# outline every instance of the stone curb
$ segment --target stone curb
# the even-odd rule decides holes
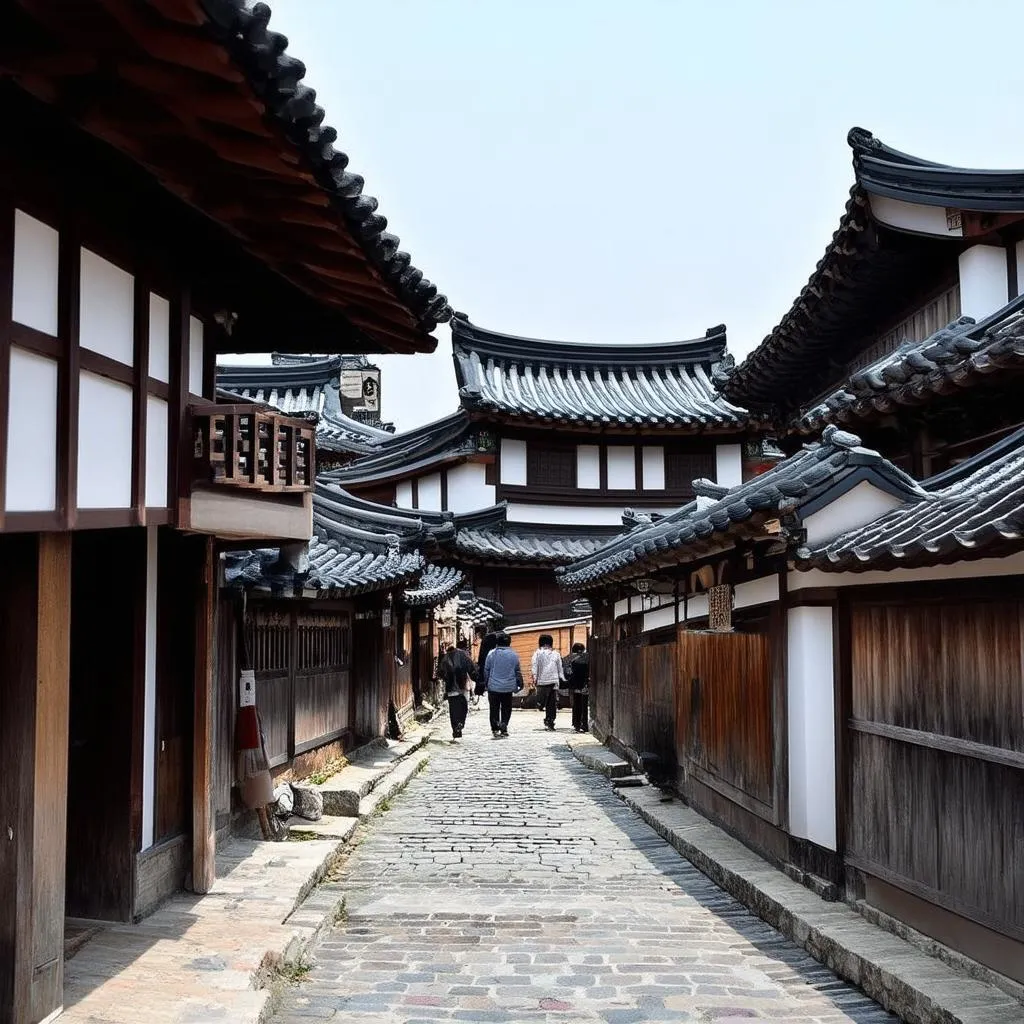
[[[314,787],[323,797],[325,814],[342,817],[358,817],[361,801],[395,770],[397,765],[413,754],[428,742],[433,733],[429,728],[413,734],[409,739],[391,745],[363,747],[363,756],[352,758],[347,766],[323,783]]]
[[[664,804],[658,792],[649,788],[615,792],[631,809],[705,875],[756,914],[841,977],[862,989],[870,997],[909,1024],[1024,1024],[1024,1006],[999,988],[961,973],[907,941],[870,923],[847,904],[827,901],[786,876],[681,801]],[[569,745],[576,757],[586,764],[581,754],[592,753],[598,742]]]

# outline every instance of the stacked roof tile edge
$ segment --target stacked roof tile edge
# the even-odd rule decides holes
[[[859,437],[828,426],[820,442],[809,444],[766,472],[731,489],[706,481],[695,481],[695,500],[654,523],[637,526],[589,556],[555,572],[561,585],[568,590],[584,590],[631,579],[720,550],[724,545],[748,538],[766,536],[765,523],[776,518],[783,527],[796,524],[796,515],[802,508],[830,493],[839,494],[867,478],[879,488],[908,499],[925,493],[911,478],[873,451],[861,446]]]
[[[968,387],[1000,371],[1019,373],[1024,371],[1024,296],[1020,296],[980,323],[969,317],[962,317],[920,342],[903,344],[900,348],[850,377],[844,384],[805,412],[795,425],[803,433],[817,432],[827,423],[849,423],[889,411],[898,405],[914,405],[927,401],[931,396]]]
[[[516,337],[480,328],[458,313],[452,320],[453,354],[462,407],[470,413],[544,423],[579,423],[599,428],[603,426],[740,430],[746,424],[746,411],[728,402],[716,389],[711,379],[717,367],[728,361],[725,326],[710,328],[703,339],[648,345],[585,345]]]
[[[823,569],[829,571],[856,571],[926,565],[1004,554],[1024,548],[1024,430],[1018,431],[976,456],[923,484],[926,492],[889,511],[872,522],[815,548],[802,547],[796,551],[797,567]]]
[[[828,329],[819,322],[822,314],[831,311],[843,312],[839,294],[852,283],[873,279],[866,269],[871,265],[881,280],[925,262],[924,247],[932,243],[878,224],[872,216],[869,197],[873,195],[897,199],[907,203],[976,211],[1017,212],[1024,210],[1024,170],[977,170],[939,164],[917,158],[888,147],[864,129],[852,128],[847,137],[852,151],[855,180],[837,230],[809,279],[780,322],[738,366],[719,375],[717,382],[728,400],[762,408],[776,403],[781,371],[788,366],[798,366],[810,350],[828,349],[822,334]],[[859,304],[870,311],[871,302]]]
[[[338,132],[324,123],[325,111],[316,102],[316,91],[303,83],[305,64],[286,53],[288,42],[286,36],[268,29],[271,11],[265,3],[248,4],[245,0],[201,0],[211,22],[268,111],[310,165],[319,184],[346,221],[370,262],[404,305],[414,314],[420,327],[428,333],[453,314],[445,296],[412,265],[409,254],[399,249],[399,238],[386,230],[388,220],[377,212],[378,200],[363,192],[364,179],[348,169],[349,156],[334,147]]]

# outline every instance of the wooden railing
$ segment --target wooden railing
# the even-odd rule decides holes
[[[193,441],[193,481],[273,492],[300,492],[312,489],[315,476],[315,446],[313,425],[301,420],[280,415],[262,406],[240,404],[226,405],[205,404],[190,406],[191,434]]]

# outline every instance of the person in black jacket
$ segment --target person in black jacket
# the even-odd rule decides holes
[[[575,643],[572,648],[568,661],[567,685],[572,695],[572,728],[579,733],[589,732],[588,712],[589,694],[589,655],[583,643]]]
[[[448,649],[441,661],[440,671],[445,684],[446,697],[448,702],[453,741],[461,738],[465,726],[468,709],[468,691],[477,674],[476,668],[468,652],[469,643],[468,639],[460,639],[457,645]]]
[[[495,632],[486,632],[482,627],[478,627],[478,635],[480,638],[480,643],[477,661],[477,678],[482,681],[485,677],[484,670],[487,656],[497,645],[497,638],[498,634]]]

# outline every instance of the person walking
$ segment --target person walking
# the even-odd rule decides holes
[[[468,711],[468,691],[476,673],[475,666],[468,652],[469,641],[461,638],[456,645],[448,649],[441,661],[440,669],[445,685],[445,693],[448,704],[453,741],[462,738]]]
[[[490,714],[490,724],[494,738],[507,738],[509,721],[511,716],[513,694],[523,689],[523,677],[518,654],[510,648],[511,640],[507,633],[499,632],[496,636],[496,645],[486,657],[484,665],[484,680],[487,686]]]
[[[550,731],[554,731],[557,710],[558,690],[559,684],[565,681],[561,655],[553,649],[553,639],[551,635],[544,634],[539,637],[539,646],[532,656],[531,667],[531,675],[538,694],[538,702],[544,709],[545,714],[544,725]]]
[[[574,643],[568,662],[568,687],[571,693],[572,707],[572,728],[579,733],[589,732],[589,687],[589,655],[585,646],[581,643]]]

